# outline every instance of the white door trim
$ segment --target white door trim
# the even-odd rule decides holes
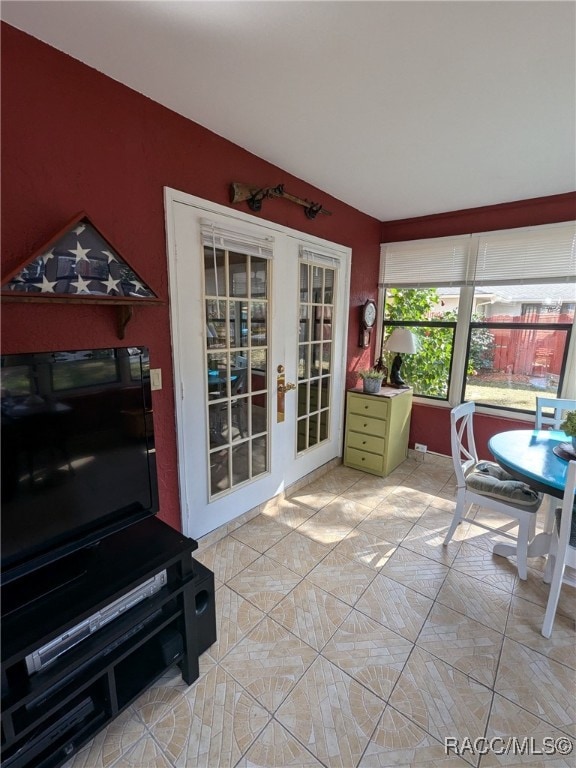
[[[174,208],[175,204],[187,205],[199,212],[218,215],[228,218],[232,224],[244,224],[256,225],[262,230],[268,230],[270,234],[279,233],[318,248],[320,252],[328,250],[343,260],[342,278],[345,282],[343,296],[349,298],[349,290],[351,255],[352,249],[260,218],[171,188],[165,186],[164,190],[170,307],[170,315],[177,442],[179,486],[183,532],[188,533],[191,513],[185,474],[186,467],[191,465],[184,433],[185,427],[183,409],[185,380],[181,363],[186,340],[183,335],[186,330],[181,327],[178,285],[178,254],[176,250],[175,219]],[[341,307],[343,314],[343,351],[346,356],[348,332],[348,307]],[[339,415],[340,433],[338,443],[341,452],[343,437],[343,424],[345,399],[343,396],[339,405]],[[346,371],[346,360],[342,368]]]

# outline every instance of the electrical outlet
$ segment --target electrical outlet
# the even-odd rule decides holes
[[[157,369],[150,369],[150,381],[152,390],[162,390],[162,380],[161,369],[159,368]]]
[[[427,451],[427,445],[421,444],[416,442],[414,447],[416,452],[426,453]]]

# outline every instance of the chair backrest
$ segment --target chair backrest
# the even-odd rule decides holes
[[[473,432],[473,417],[475,410],[475,402],[466,402],[452,409],[450,413],[451,431],[451,449],[457,483],[458,488],[465,485],[465,478],[468,471],[478,461]]]
[[[231,368],[231,376],[236,378],[231,381],[231,396],[233,396],[246,392],[247,376],[247,368]]]
[[[566,399],[560,399],[548,397],[538,397],[536,399],[537,403],[536,407],[535,424],[536,429],[542,429],[546,427],[551,427],[554,429],[560,429],[560,424],[565,419],[565,411],[576,410],[576,400]],[[552,414],[548,414],[543,412],[545,408],[554,410]]]

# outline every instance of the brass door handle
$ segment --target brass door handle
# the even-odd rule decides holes
[[[296,388],[296,384],[289,382],[287,383],[279,383],[278,386],[278,393],[283,394],[289,391],[297,389]]]

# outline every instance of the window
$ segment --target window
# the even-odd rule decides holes
[[[386,244],[382,246],[380,278],[382,316],[382,344],[396,325],[409,328],[419,340],[419,352],[403,356],[402,377],[414,387],[415,395],[448,401],[452,406],[466,399],[488,407],[534,412],[536,395],[543,394],[572,397],[576,395],[574,378],[564,375],[575,354],[572,336],[576,302],[576,226],[572,223],[457,237]]]

